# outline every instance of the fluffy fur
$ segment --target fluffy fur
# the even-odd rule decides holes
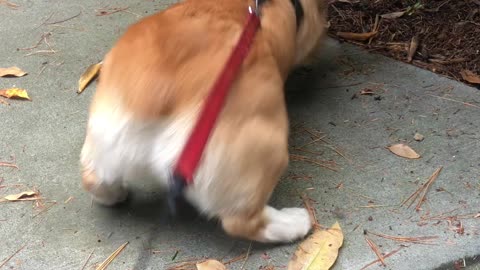
[[[83,186],[100,204],[113,205],[127,198],[127,181],[135,181],[140,173],[149,172],[167,187],[168,177],[193,126],[201,105],[238,39],[246,20],[248,5],[253,3],[246,0],[186,0],[156,14],[143,19],[129,28],[105,57],[96,93],[91,104],[86,136],[81,155]],[[288,121],[283,89],[286,78],[291,69],[308,61],[322,40],[326,24],[324,0],[302,0],[305,16],[300,28],[296,29],[294,8],[289,0],[268,0],[261,9],[261,28],[257,33],[253,46],[232,89],[209,142],[192,185],[186,189],[186,198],[206,216],[219,218],[226,232],[233,236],[264,242],[288,242],[305,236],[312,227],[306,209],[298,208],[274,209],[266,204],[288,162]]]

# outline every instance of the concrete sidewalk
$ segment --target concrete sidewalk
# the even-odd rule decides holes
[[[292,123],[291,150],[295,156],[286,175],[271,200],[276,208],[303,204],[296,191],[305,191],[312,200],[321,224],[327,227],[339,220],[346,238],[334,269],[360,269],[377,258],[365,241],[365,231],[405,237],[422,236],[438,236],[434,245],[402,243],[406,246],[385,260],[387,266],[372,265],[367,269],[454,269],[454,261],[466,258],[467,269],[477,269],[480,253],[480,218],[474,218],[480,211],[480,94],[478,90],[419,69],[330,40],[321,63],[316,69],[295,73],[287,84],[289,109]],[[0,263],[20,249],[1,269],[83,269],[93,269],[123,243],[130,243],[107,269],[166,269],[186,259],[207,257],[228,260],[245,253],[251,243],[228,238],[216,223],[197,219],[185,221],[166,222],[162,217],[163,202],[156,192],[141,192],[154,185],[148,182],[138,186],[131,201],[122,207],[106,208],[91,204],[90,198],[80,187],[78,158],[84,135],[88,105],[95,89],[94,83],[79,96],[75,92],[79,76],[88,65],[99,61],[127,26],[143,16],[167,7],[168,1],[109,1],[109,8],[129,8],[109,15],[95,16],[105,9],[105,4],[90,0],[80,2],[53,0],[49,1],[16,1],[17,10],[0,3],[1,32],[0,67],[17,66],[30,73],[23,78],[0,78],[0,89],[15,86],[27,89],[33,101],[7,100],[11,106],[0,104],[0,161],[15,161],[19,169],[0,167],[1,197],[35,187],[47,201],[43,207],[30,202],[0,203]],[[244,269],[284,269],[298,244],[269,246],[254,243]],[[398,206],[440,167],[444,168],[429,190],[421,210]],[[421,155],[420,159],[410,160],[395,156],[384,147],[401,142],[407,143]],[[385,254],[401,248],[401,243],[367,233]],[[243,260],[228,265],[230,269],[241,269]],[[306,162],[305,158],[320,160],[324,167]],[[416,131],[426,138],[420,142],[412,139]],[[49,43],[41,42],[38,47],[31,49],[44,35]],[[325,137],[312,143],[317,135]]]

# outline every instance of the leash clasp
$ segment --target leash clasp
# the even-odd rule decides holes
[[[254,5],[253,7],[251,6],[248,7],[248,10],[250,14],[254,14],[258,16],[259,16],[259,2],[258,0],[254,0]]]

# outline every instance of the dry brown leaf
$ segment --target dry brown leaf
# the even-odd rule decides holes
[[[102,62],[99,63],[90,65],[84,72],[81,76],[78,82],[78,88],[77,93],[79,94],[83,92],[83,91],[94,78],[99,74],[102,64]]]
[[[332,227],[326,230],[322,230],[316,229],[313,234],[300,244],[288,265],[288,270],[328,270],[334,263],[338,256],[338,251],[343,243],[343,234],[338,221]]]
[[[464,69],[466,70],[462,70],[460,73],[463,79],[468,82],[474,84],[480,84],[480,75],[474,73],[474,72]]]
[[[404,11],[400,11],[398,12],[394,12],[381,15],[382,18],[387,19],[395,19],[403,16],[406,12]]]
[[[31,99],[28,95],[27,91],[25,89],[15,88],[10,88],[8,89],[1,89],[0,92],[0,96],[2,96],[8,98],[14,98],[31,100]]]
[[[337,32],[337,35],[342,38],[352,40],[360,41],[364,41],[369,39],[375,36],[378,32],[379,31],[374,31],[372,32],[362,33],[344,32]]]
[[[411,41],[408,53],[407,60],[409,62],[411,62],[412,61],[415,54],[417,50],[419,42],[418,41],[418,37],[416,36],[414,36]]]
[[[227,270],[226,266],[217,260],[210,259],[200,263],[196,264],[196,266],[197,270]]]
[[[389,150],[393,153],[401,157],[407,158],[410,159],[417,159],[421,157],[420,155],[415,152],[412,148],[405,144],[396,144],[388,147]]]
[[[19,77],[25,76],[28,73],[15,66],[12,67],[6,68],[0,68],[0,77],[10,76]]]
[[[26,191],[24,192],[20,192],[22,193],[8,195],[1,199],[0,198],[0,202],[8,201],[12,202],[25,200],[33,198],[37,196],[38,194],[37,192],[31,191]]]

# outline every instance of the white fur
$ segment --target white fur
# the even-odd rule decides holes
[[[168,187],[168,178],[192,128],[196,118],[194,113],[185,114],[181,117],[174,119],[166,119],[160,122],[140,122],[117,109],[112,111],[93,114],[89,120],[89,134],[92,145],[85,144],[81,156],[83,163],[94,169],[99,180],[102,191],[92,193],[96,201],[107,206],[126,199],[126,181],[135,180],[147,174],[153,175],[164,187]],[[245,206],[249,204],[249,194],[240,190],[225,196],[224,192],[217,192],[216,187],[222,182],[225,177],[231,177],[228,168],[221,167],[221,162],[228,158],[228,148],[211,139],[194,180],[194,184],[186,189],[186,197],[204,214],[210,217],[233,213],[243,210]],[[269,223],[261,233],[261,238],[267,242],[289,242],[306,235],[311,227],[309,216],[305,209],[297,208],[286,208],[279,211],[267,205],[265,212]]]
[[[81,157],[83,163],[94,169],[102,185],[111,186],[113,190],[122,191],[116,188],[118,182],[126,182],[134,180],[146,175],[153,175],[163,187],[168,187],[168,180],[177,159],[190,133],[196,118],[196,112],[186,113],[182,116],[174,119],[165,119],[161,121],[143,122],[134,119],[117,108],[107,112],[92,114],[88,126],[90,138],[93,145],[91,150],[86,144],[82,150]],[[234,209],[227,209],[229,204],[218,203],[222,196],[213,197],[210,188],[214,180],[220,177],[219,165],[224,147],[216,144],[214,148],[207,145],[206,151],[194,179],[194,185],[186,189],[186,196],[202,212],[210,216],[214,216],[224,212],[230,212]],[[108,191],[109,198],[95,198],[99,203],[111,205],[125,197]],[[230,202],[237,199],[239,203],[235,206],[241,207],[240,198],[229,198]]]
[[[265,210],[269,223],[262,232],[262,237],[265,242],[290,242],[303,237],[309,232],[312,226],[310,218],[307,210],[303,208],[284,208],[280,210],[267,206]]]
[[[140,175],[153,174],[163,186],[167,187],[169,173],[185,142],[194,120],[191,113],[176,119],[151,122],[136,121],[126,113],[119,109],[111,111],[93,114],[89,120],[88,128],[90,137],[94,150],[83,148],[81,158],[84,163],[91,164],[101,182],[110,185],[117,181],[126,181],[135,180]]]

